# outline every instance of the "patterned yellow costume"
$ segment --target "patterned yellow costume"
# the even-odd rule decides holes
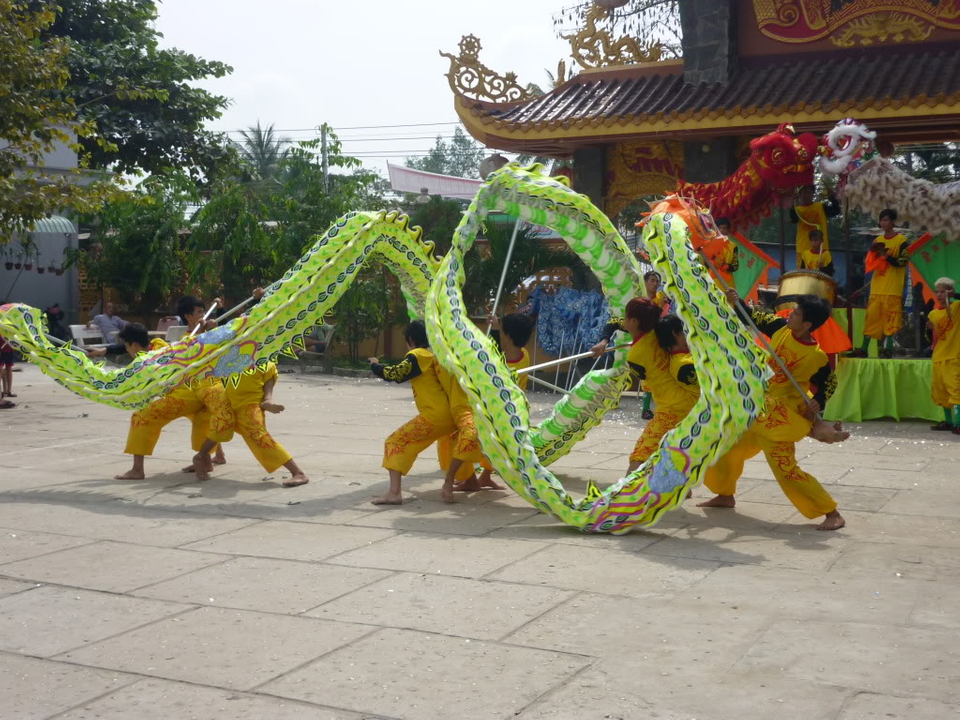
[[[812,202],[807,205],[795,205],[790,212],[790,220],[797,224],[796,241],[797,265],[800,266],[803,254],[810,249],[809,235],[812,230],[819,229],[823,235],[823,241],[822,250],[829,251],[828,218],[838,216],[841,211],[840,203],[832,196],[826,203],[818,202]]]
[[[383,467],[388,470],[395,470],[404,475],[408,474],[420,452],[442,437],[450,435],[457,429],[451,415],[447,396],[442,387],[438,375],[438,365],[431,351],[426,348],[415,348],[409,352],[400,363],[390,366],[375,363],[371,368],[376,376],[388,381],[399,383],[410,381],[419,414],[390,435],[385,442]]]
[[[938,308],[931,312],[928,318],[933,327],[935,342],[932,358],[933,364],[932,399],[939,406],[950,409],[960,404],[960,301],[954,299],[947,308]]]
[[[835,274],[832,255],[828,250],[822,250],[818,252],[808,249],[801,254],[799,267],[802,269],[819,271],[831,276]]]
[[[873,272],[864,328],[864,335],[869,338],[880,339],[895,335],[902,327],[903,292],[908,260],[906,252],[908,241],[901,233],[891,238],[880,236],[873,242],[883,244],[887,249],[886,256],[879,256],[871,250],[866,257],[866,269]]]
[[[704,484],[718,495],[735,495],[738,478],[742,475],[745,461],[762,451],[783,492],[804,516],[811,519],[832,512],[838,505],[815,478],[798,467],[794,444],[809,433],[812,423],[804,416],[805,404],[782,370],[771,357],[771,367],[775,373],[768,386],[764,412],[730,451],[708,470]],[[769,336],[772,348],[779,355],[798,384],[823,407],[835,387],[835,380],[826,355],[815,342],[805,343],[796,339],[783,318],[754,309],[752,318],[760,330]]]
[[[148,456],[152,455],[163,428],[175,419],[193,416],[202,412],[207,413],[206,432],[200,442],[207,438],[217,442],[227,442],[233,435],[234,415],[222,383],[213,377],[194,383],[190,388],[181,386],[132,415],[125,450],[127,454]],[[161,339],[154,339],[149,346],[151,351],[167,345]]]
[[[234,430],[241,435],[253,455],[267,472],[273,472],[290,461],[292,457],[286,449],[272,437],[266,428],[265,415],[260,405],[264,398],[264,387],[269,381],[278,379],[278,371],[275,363],[270,362],[263,370],[258,370],[250,374],[241,374],[236,388],[230,380],[226,386],[226,393],[234,414]],[[209,413],[203,412],[194,417],[191,439],[194,451],[199,451],[207,434],[206,427],[210,418]]]

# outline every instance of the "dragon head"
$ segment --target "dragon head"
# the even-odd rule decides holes
[[[820,151],[819,165],[822,172],[828,175],[845,175],[858,167],[875,153],[875,144],[876,132],[869,130],[866,125],[852,118],[846,118],[836,124],[836,126],[823,136]]]
[[[816,137],[810,133],[797,134],[791,124],[783,123],[775,131],[751,141],[750,147],[755,166],[764,183],[779,193],[784,195],[793,193],[796,187],[813,184],[813,163],[817,153],[818,145]]]

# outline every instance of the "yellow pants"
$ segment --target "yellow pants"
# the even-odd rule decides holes
[[[795,443],[809,432],[810,423],[783,399],[767,398],[767,410],[727,454],[723,456],[707,471],[704,484],[717,495],[735,495],[738,478],[742,475],[745,461],[762,451],[781,489],[801,514],[810,519],[824,515],[835,510],[838,504],[815,478],[798,467],[795,454]]]
[[[209,417],[207,438],[216,442],[225,442],[232,437],[234,422],[234,414],[224,389],[220,383],[192,389],[178,388],[167,395],[153,402],[145,408],[134,413],[131,419],[126,446],[124,452],[128,454],[148,456],[152,454],[164,426],[176,419],[197,414],[206,409]]]
[[[950,408],[960,403],[960,359],[950,359],[933,362],[933,370],[932,389],[931,393],[934,403],[941,407]]]
[[[438,459],[441,469],[445,471],[449,469],[452,458],[463,461],[454,478],[462,482],[470,477],[475,471],[474,466],[479,462],[484,469],[492,469],[481,450],[472,411],[470,408],[457,408],[452,410],[452,414],[456,430],[452,435],[444,437],[437,441]]]
[[[264,411],[255,403],[233,407],[235,419],[234,429],[242,437],[255,458],[267,472],[273,472],[290,461],[292,457],[286,449],[271,436],[266,427]],[[198,452],[207,436],[206,424],[210,419],[210,415],[204,411],[194,417],[191,437],[193,449]]]
[[[866,314],[863,332],[865,336],[875,339],[879,339],[895,335],[902,327],[903,322],[902,315],[902,297],[892,295],[875,295],[871,293],[866,310]]]
[[[421,414],[410,420],[395,431],[385,440],[383,465],[385,469],[398,471],[403,475],[408,474],[419,454],[435,442],[451,434],[456,430],[449,416],[439,420],[431,419]]]
[[[680,414],[667,409],[662,410],[658,409],[651,420],[647,424],[637,442],[633,451],[629,457],[630,463],[638,462],[643,463],[655,452],[665,434],[678,425],[682,418]]]

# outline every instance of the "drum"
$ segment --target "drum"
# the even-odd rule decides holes
[[[833,305],[836,299],[837,291],[837,284],[833,278],[821,272],[812,270],[797,270],[781,275],[776,304],[778,309],[783,309],[795,306],[795,298],[800,295],[814,295],[825,299]]]

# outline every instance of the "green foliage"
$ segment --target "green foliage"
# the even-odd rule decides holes
[[[196,200],[195,187],[190,179],[180,174],[163,178],[152,178],[142,183],[135,191],[121,194],[106,203],[97,215],[88,250],[84,252],[69,252],[67,265],[79,264],[87,271],[90,281],[102,286],[115,288],[125,303],[129,304],[136,314],[146,315],[169,309],[170,298],[183,291],[186,278],[186,258],[182,248],[182,235],[185,215],[190,204]]]
[[[79,122],[74,104],[63,96],[69,77],[68,61],[69,45],[60,38],[45,38],[44,34],[56,18],[50,4],[0,0],[0,138],[4,147],[0,150],[0,246],[9,241],[13,235],[30,229],[36,221],[54,212],[69,209],[84,211],[95,208],[112,189],[110,183],[96,183],[83,187],[77,184],[79,173],[48,173],[42,167],[44,155],[51,153],[59,145],[73,145],[75,132],[83,141],[100,142],[92,122]]]
[[[283,137],[276,137],[273,123],[262,129],[258,120],[257,125],[241,132],[243,141],[234,143],[234,147],[238,150],[242,179],[245,183],[265,185],[276,181],[282,164],[289,154],[290,139]]]
[[[454,232],[462,217],[464,206],[460,201],[445,199],[439,196],[432,196],[428,203],[420,204],[414,203],[409,212],[411,226],[418,226],[422,228],[424,242],[433,242],[435,246],[434,255],[445,255],[449,250]]]
[[[89,167],[111,168],[120,173],[185,172],[195,179],[213,179],[230,159],[231,151],[223,137],[205,130],[204,123],[219,117],[229,100],[195,86],[198,81],[226,76],[233,69],[220,62],[208,61],[175,48],[159,48],[160,33],[154,28],[159,4],[153,0],[55,0],[60,9],[54,22],[45,24],[41,39],[57,48],[69,43],[70,51],[66,59],[70,78],[53,89],[75,101],[81,121],[95,123],[102,138],[82,137],[80,141]],[[33,0],[34,7],[52,7],[46,0]]]
[[[334,309],[337,337],[347,343],[350,361],[359,361],[359,349],[362,342],[368,338],[374,336],[384,328],[389,318],[389,286],[382,268],[374,267],[361,270],[351,286],[343,295]]]
[[[427,156],[418,158],[407,158],[406,167],[439,174],[468,178],[479,178],[479,166],[484,157],[485,150],[458,126],[454,132],[453,138],[448,142],[444,141],[441,136],[437,137],[435,144]]]

